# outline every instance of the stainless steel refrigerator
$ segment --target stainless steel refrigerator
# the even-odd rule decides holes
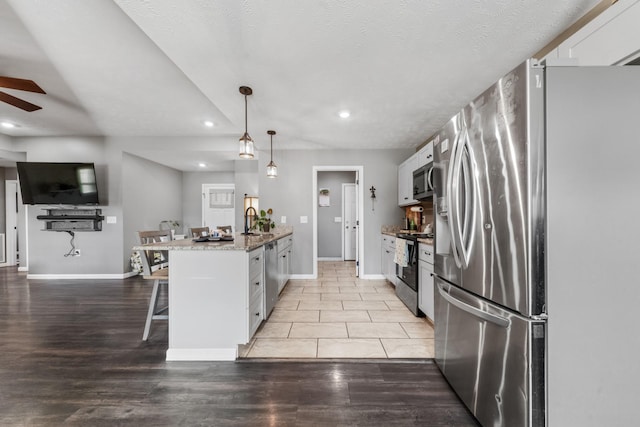
[[[624,283],[621,287],[628,300],[605,299],[606,287],[602,279],[609,264],[618,266],[623,276],[631,271],[629,265],[620,263],[620,252],[599,251],[597,259],[583,253],[588,249],[585,238],[593,233],[595,223],[607,221],[603,203],[612,195],[627,191],[623,206],[611,206],[612,212],[626,209],[622,216],[630,219],[638,210],[640,173],[625,171],[638,185],[619,182],[621,156],[640,156],[640,149],[633,123],[640,118],[640,67],[545,67],[528,60],[498,81],[454,116],[434,137],[435,195],[435,361],[452,387],[483,426],[599,425],[598,410],[613,405],[596,388],[614,383],[623,386],[615,394],[633,386],[622,377],[610,376],[606,363],[594,363],[593,354],[605,356],[596,339],[608,339],[603,330],[616,336],[619,318],[606,315],[598,319],[599,325],[590,330],[588,313],[632,311],[639,294]],[[621,249],[638,252],[630,237],[620,239]],[[624,411],[607,420],[628,421]],[[607,225],[607,232],[621,230],[622,224]],[[592,242],[596,252],[600,241],[610,239],[599,236]],[[639,230],[637,225],[629,224],[627,230]],[[585,349],[591,339],[593,350]]]

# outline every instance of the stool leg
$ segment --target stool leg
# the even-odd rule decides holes
[[[159,284],[160,280],[154,280],[153,288],[149,303],[148,314],[146,320],[143,336],[143,341],[147,341],[150,330],[151,322],[155,312],[156,307],[159,294]]]

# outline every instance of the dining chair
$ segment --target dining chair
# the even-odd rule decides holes
[[[197,227],[195,228],[190,228],[189,231],[192,238],[196,238],[205,236],[210,234],[210,231],[208,227]],[[202,234],[205,233],[207,234]]]
[[[215,227],[223,232],[221,233],[227,234],[231,234],[233,233],[231,225],[223,225]]]

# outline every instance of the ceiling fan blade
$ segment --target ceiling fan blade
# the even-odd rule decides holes
[[[6,93],[0,91],[0,100],[28,112],[32,112],[41,109],[42,107],[36,105],[15,97]]]
[[[0,87],[38,93],[47,94],[39,85],[37,85],[34,81],[30,80],[14,78],[10,77],[0,76]]]

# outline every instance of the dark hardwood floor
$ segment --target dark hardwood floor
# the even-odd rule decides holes
[[[431,361],[312,361],[168,362],[164,361],[167,339],[167,322],[155,322],[149,341],[142,343],[141,338],[151,285],[141,279],[111,280],[29,280],[14,268],[0,268],[0,426],[227,426],[477,426],[476,422],[456,397]]]

